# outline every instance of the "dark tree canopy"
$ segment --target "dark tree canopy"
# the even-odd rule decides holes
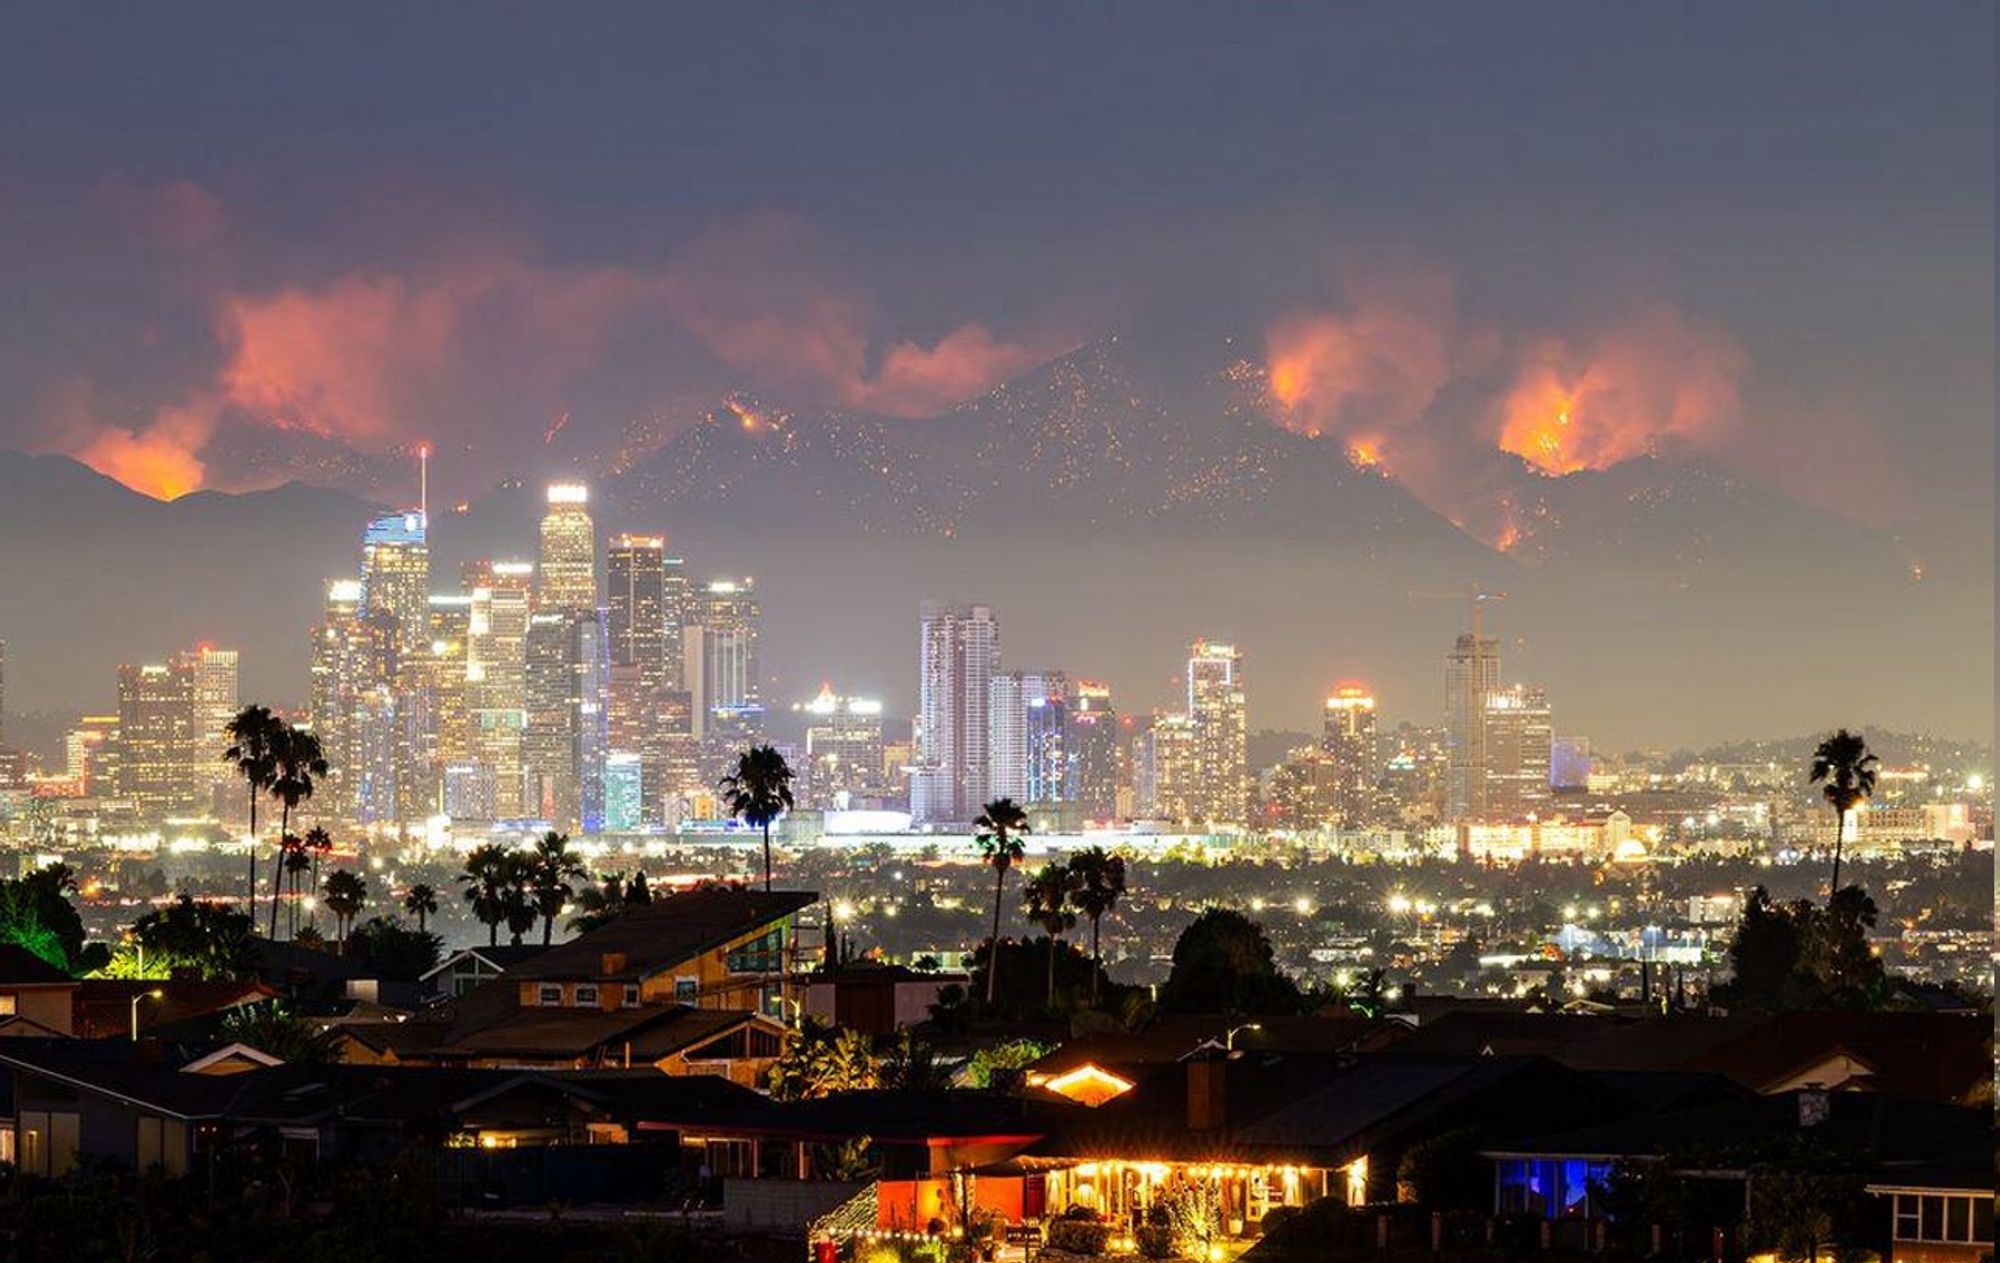
[[[1171,973],[1161,993],[1161,1008],[1171,1011],[1258,1014],[1293,1012],[1301,1008],[1302,996],[1296,985],[1276,968],[1271,944],[1260,926],[1234,910],[1209,908],[1181,933],[1173,951]]]
[[[1880,1007],[1889,991],[1885,970],[1868,943],[1867,934],[1877,921],[1875,903],[1856,885],[1837,890],[1825,907],[1804,899],[1780,904],[1761,885],[1752,891],[1730,949],[1732,979],[1714,989],[1717,1002],[1740,1010],[1772,1012],[1807,1009]]]

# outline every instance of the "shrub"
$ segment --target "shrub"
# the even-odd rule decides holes
[[[1135,1243],[1140,1254],[1147,1259],[1162,1260],[1175,1257],[1174,1238],[1172,1228],[1163,1223],[1148,1222],[1140,1226],[1135,1233]]]
[[[1111,1236],[1111,1225],[1091,1220],[1070,1217],[1066,1215],[1047,1224],[1046,1248],[1079,1255],[1098,1256],[1105,1252]]]

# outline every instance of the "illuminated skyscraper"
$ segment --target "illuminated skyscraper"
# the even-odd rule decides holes
[[[988,801],[990,681],[1000,662],[999,627],[991,609],[983,605],[960,606],[925,600],[920,611],[920,680],[916,762],[911,781],[911,809],[917,823],[970,822]]]
[[[1196,783],[1188,799],[1192,817],[1213,826],[1240,825],[1248,819],[1250,794],[1247,749],[1247,708],[1240,651],[1232,645],[1201,640],[1194,643],[1187,667],[1187,714],[1192,727]]]
[[[638,666],[645,674],[648,689],[666,687],[666,638],[665,537],[625,534],[612,538],[606,554],[608,639],[611,666]]]
[[[1552,716],[1544,690],[1517,685],[1489,692],[1485,706],[1485,817],[1498,821],[1511,821],[1546,814],[1551,798]]]
[[[1446,659],[1445,690],[1448,763],[1445,799],[1446,819],[1453,821],[1479,818],[1486,813],[1486,746],[1485,713],[1487,696],[1499,687],[1500,657],[1497,639],[1477,634],[1460,635]]]
[[[526,723],[523,731],[524,803],[527,813],[560,828],[580,827],[591,833],[602,829],[607,716],[603,704],[607,682],[607,649],[602,621],[594,611],[576,615],[537,613],[530,618],[526,641]]]
[[[536,607],[538,612],[580,614],[598,609],[594,523],[587,510],[588,488],[581,484],[559,483],[546,488],[547,512],[540,522],[540,568]]]
[[[500,819],[512,819],[524,816],[522,739],[526,706],[526,640],[532,604],[533,565],[523,561],[494,561],[468,567],[463,579],[470,596],[467,633],[466,687],[470,718],[471,761],[491,770],[493,810]]]
[[[1333,782],[1332,803],[1341,826],[1354,829],[1371,822],[1377,813],[1379,780],[1381,775],[1376,724],[1376,701],[1363,686],[1342,684],[1325,703],[1322,749],[1330,758]]]
[[[714,580],[696,598],[700,673],[699,688],[705,742],[718,766],[746,746],[762,739],[764,711],[759,671],[760,609],[752,579]]]
[[[363,533],[361,570],[362,604],[365,613],[392,616],[397,622],[396,650],[405,656],[422,644],[427,634],[430,573],[426,519],[420,511],[386,514],[371,521]]]
[[[882,707],[880,700],[837,696],[828,685],[812,700],[793,707],[807,717],[804,803],[823,810],[877,804],[890,794],[885,782]]]
[[[192,711],[189,756],[196,773],[197,803],[203,811],[234,814],[233,804],[248,810],[241,795],[234,792],[242,783],[221,755],[231,744],[226,731],[239,706],[238,651],[202,645],[183,656],[190,681]]]
[[[1068,728],[1064,752],[1068,762],[1068,798],[1077,803],[1086,821],[1110,821],[1116,817],[1118,788],[1122,779],[1122,736],[1109,687],[1096,681],[1078,680],[1071,689],[1065,716]]]
[[[609,694],[606,699],[608,750],[638,755],[643,772],[645,820],[665,823],[672,746],[681,734],[669,728],[670,715],[664,694],[679,686],[680,604],[686,597],[678,559],[667,559],[662,536],[622,535],[615,538],[606,554]],[[670,567],[676,586],[670,593],[668,578]],[[669,652],[669,619],[672,623],[672,656]]]
[[[119,796],[132,800],[142,818],[153,824],[200,810],[198,773],[192,758],[194,723],[193,674],[185,662],[119,667]]]
[[[1181,824],[1195,819],[1199,772],[1194,724],[1186,714],[1155,714],[1149,724],[1133,738],[1134,814],[1141,818]]]
[[[1062,738],[1060,719],[1067,681],[1061,671],[1005,671],[992,675],[989,682],[988,798],[1008,797],[1021,804],[1059,801],[1064,797],[1061,782]]]

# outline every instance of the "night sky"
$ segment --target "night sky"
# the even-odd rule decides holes
[[[0,60],[0,448],[73,455],[153,495],[255,484],[216,444],[268,431],[368,453],[433,441],[446,494],[477,495],[521,444],[559,426],[608,438],[639,413],[680,425],[738,388],[791,407],[878,415],[917,424],[1075,346],[1119,333],[1167,359],[1184,340],[1231,338],[1270,378],[1272,423],[1343,444],[1446,514],[1498,459],[1556,477],[1662,451],[1699,455],[1764,490],[1870,529],[1991,543],[1994,492],[1993,13],[1985,4],[1533,5],[865,5],[830,8],[503,5],[73,7],[13,15]]]

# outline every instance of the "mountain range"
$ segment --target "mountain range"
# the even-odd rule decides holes
[[[1782,498],[1703,461],[1649,457],[1557,479],[1522,470],[1506,493],[1521,512],[1506,552],[1473,537],[1380,471],[1356,467],[1337,444],[1293,433],[1270,421],[1256,371],[1228,352],[1163,358],[1110,338],[1079,349],[933,419],[912,421],[812,410],[734,395],[685,421],[625,427],[614,444],[516,456],[515,476],[433,514],[434,570],[441,584],[470,556],[533,554],[541,483],[582,471],[604,530],[664,530],[695,576],[754,574],[764,601],[767,689],[780,704],[809,695],[821,680],[913,707],[916,603],[925,596],[989,601],[1000,612],[1006,660],[1108,679],[1132,708],[1170,704],[1187,642],[1202,634],[1245,644],[1255,727],[1312,727],[1318,698],[1337,679],[1368,679],[1390,717],[1434,722],[1443,701],[1438,659],[1465,623],[1471,586],[1509,593],[1486,617],[1504,642],[1505,672],[1549,686],[1561,728],[1616,742],[1684,743],[1801,730],[1867,718],[1988,740],[1992,729],[1992,541],[1914,541]],[[303,697],[306,640],[328,577],[354,571],[361,524],[387,500],[400,460],[285,431],[264,442],[239,426],[210,465],[290,480],[266,490],[155,502],[64,458],[0,454],[0,638],[7,640],[9,708],[100,707],[110,702],[117,662],[158,658],[204,638],[244,648],[246,691],[280,702]]]

